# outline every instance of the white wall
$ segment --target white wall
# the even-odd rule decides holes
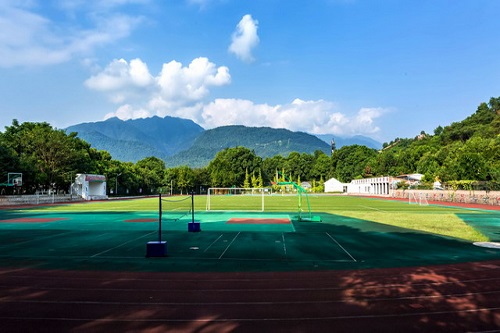
[[[324,182],[324,191],[327,192],[344,192],[344,190],[347,186],[348,184],[341,183],[341,182],[334,178],[332,178]]]
[[[107,199],[106,188],[106,177],[103,175],[81,174],[76,174],[75,182],[72,186],[73,193],[78,195],[87,200],[96,200]]]
[[[342,183],[333,177],[325,182],[325,192],[347,192],[347,194],[353,194],[376,195],[389,195],[390,191],[390,183],[393,179],[390,177],[372,177],[374,178],[359,179],[353,180],[349,183]]]

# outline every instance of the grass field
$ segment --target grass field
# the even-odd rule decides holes
[[[465,217],[485,215],[485,211],[433,205],[426,206],[410,205],[406,202],[357,197],[345,196],[310,195],[309,200],[313,214],[331,214],[336,216],[353,218],[420,231],[466,240],[473,242],[492,240],[468,224]],[[35,209],[47,212],[116,212],[159,211],[159,199],[153,198],[122,200],[115,200],[46,207]],[[261,196],[215,196],[211,198],[212,204],[218,207],[223,207],[227,210],[238,210],[255,209],[260,206]],[[267,195],[265,199],[265,212],[298,212],[298,196]],[[179,196],[179,197],[164,197],[163,205],[165,214],[177,210],[183,211],[188,210],[191,204],[191,198]],[[205,211],[206,205],[206,196],[194,196],[195,212]],[[307,211],[307,206],[303,198],[302,209]]]

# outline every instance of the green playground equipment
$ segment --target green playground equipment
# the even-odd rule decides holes
[[[317,222],[321,222],[321,216],[313,216],[311,210],[310,203],[307,191],[302,187],[296,183],[292,181],[287,180],[288,181],[277,182],[276,185],[291,185],[297,190],[298,196],[298,220],[300,221]],[[307,212],[305,215],[302,206],[302,194],[305,197],[307,205]],[[282,176],[285,178],[286,179],[286,176]]]

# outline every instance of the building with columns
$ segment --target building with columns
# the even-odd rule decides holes
[[[388,196],[393,188],[394,189],[396,184],[399,180],[395,178],[387,176],[382,177],[378,177],[359,179],[352,180],[350,183],[342,183],[333,177],[325,182],[325,192],[329,193],[335,192],[339,192],[349,194],[374,195]]]

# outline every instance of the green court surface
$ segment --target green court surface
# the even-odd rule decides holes
[[[105,204],[96,203],[51,207],[41,207],[0,211],[0,267],[25,267],[49,269],[63,269],[141,271],[279,271],[347,269],[428,265],[500,259],[500,249],[477,247],[471,241],[379,223],[367,218],[354,218],[345,212],[353,207],[341,207],[338,201],[319,201],[315,214],[321,217],[321,222],[299,221],[294,211],[246,212],[208,212],[198,207],[195,211],[195,221],[200,222],[201,232],[187,232],[192,216],[189,212],[164,211],[161,225],[161,240],[167,241],[167,257],[146,258],[146,242],[159,240],[159,215],[154,201],[130,200],[124,203]],[[472,211],[465,209],[437,207],[413,207],[405,203],[380,200],[359,199],[356,209],[379,214],[384,211],[390,214],[419,210],[419,218],[424,219],[437,212],[455,215],[494,242],[500,241],[500,211]]]

